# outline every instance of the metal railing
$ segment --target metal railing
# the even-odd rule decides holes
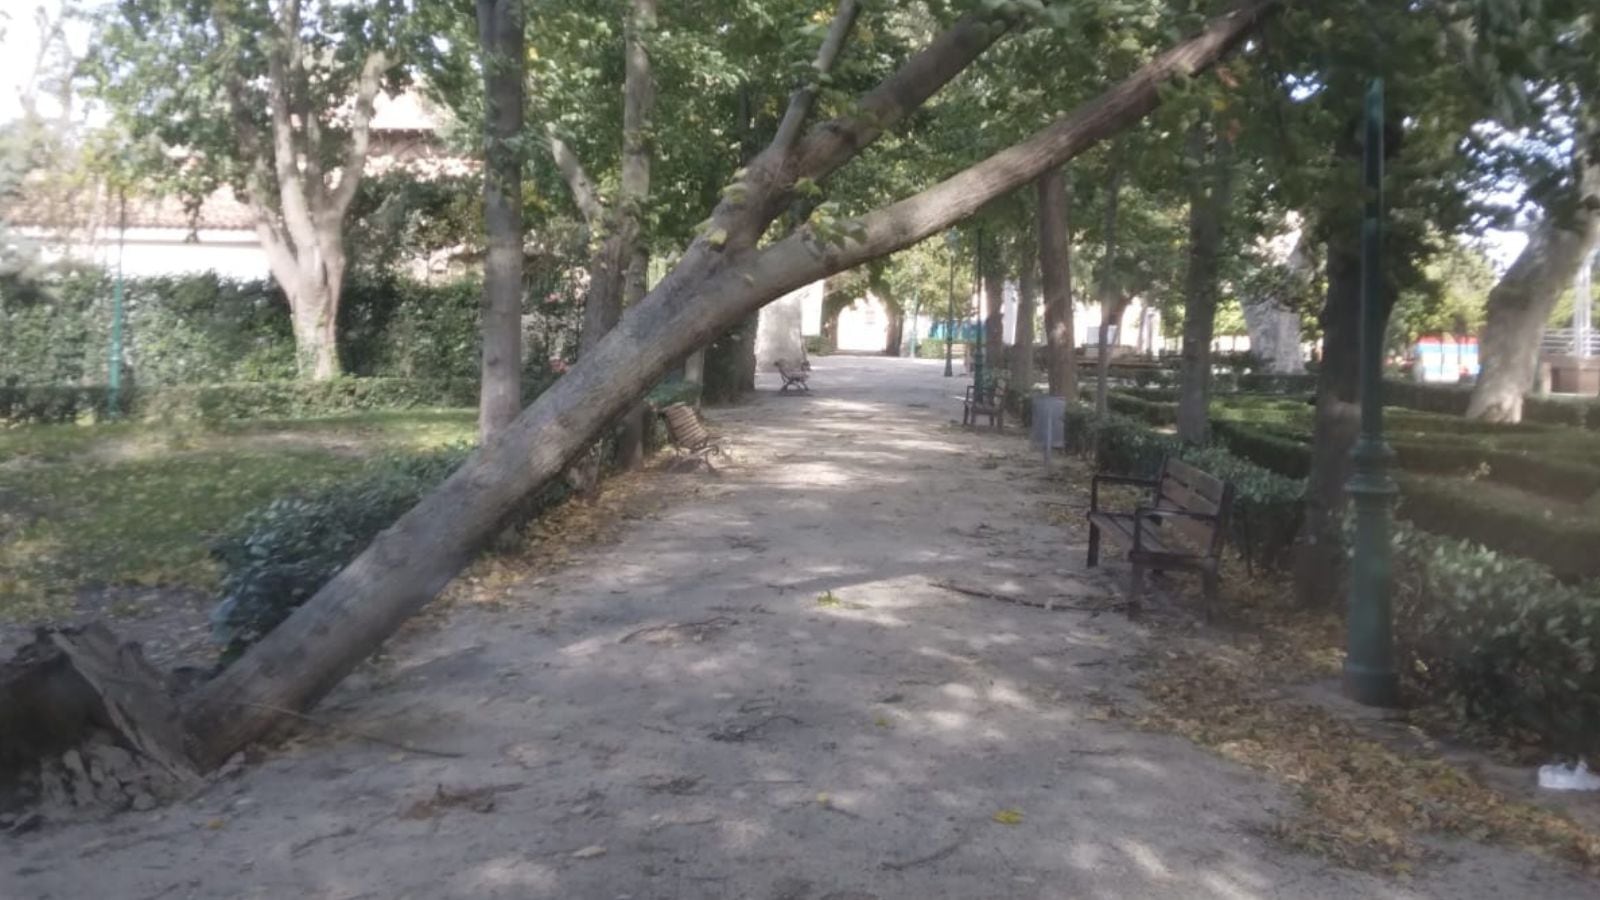
[[[1583,353],[1577,342],[1577,330],[1572,328],[1547,328],[1541,341],[1541,351],[1546,354],[1561,355],[1586,355],[1592,357],[1600,357],[1600,330],[1589,330],[1587,335],[1588,353]]]

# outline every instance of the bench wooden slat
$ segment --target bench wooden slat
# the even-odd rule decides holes
[[[1165,474],[1194,491],[1214,504],[1220,503],[1225,489],[1225,481],[1178,459],[1168,459],[1165,468]]]
[[[1164,502],[1174,507],[1212,515],[1216,514],[1219,507],[1217,502],[1205,496],[1194,488],[1170,477],[1164,477],[1159,486],[1158,503]]]

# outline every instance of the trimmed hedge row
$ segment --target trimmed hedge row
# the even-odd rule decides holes
[[[35,424],[65,424],[83,421],[102,421],[108,418],[110,401],[109,390],[103,386],[79,387],[13,384],[0,386],[0,426]]]
[[[1430,535],[1401,524],[1394,534],[1396,576],[1394,598],[1397,647],[1407,680],[1471,719],[1501,733],[1537,737],[1551,750],[1568,755],[1600,753],[1600,593],[1595,584],[1569,585],[1535,562],[1499,554],[1473,542]]]
[[[1482,474],[1491,480],[1559,500],[1582,499],[1600,494],[1600,467],[1538,454],[1524,450],[1500,449],[1469,441],[1436,442],[1401,440],[1392,443],[1401,467],[1411,472],[1456,475]]]
[[[306,418],[369,410],[476,406],[479,384],[471,379],[343,378],[324,382],[272,381],[128,388],[122,392],[120,414],[147,421],[220,421],[244,419]],[[63,424],[86,421],[103,421],[108,418],[109,390],[102,385],[78,387],[20,386],[0,387],[0,426],[32,424]],[[525,378],[523,396],[537,396],[553,381],[554,375]]]
[[[1465,385],[1426,384],[1387,379],[1384,384],[1385,404],[1458,417],[1465,415],[1472,389]],[[1563,425],[1600,431],[1600,399],[1561,397],[1546,397],[1531,395],[1523,399],[1523,423],[1550,425]]]
[[[1478,542],[1494,550],[1539,562],[1563,579],[1600,578],[1600,519],[1578,515],[1555,517],[1534,505],[1513,506],[1480,490],[1472,490],[1472,483],[1461,479],[1402,474],[1399,479],[1402,489],[1398,514],[1426,531]]]

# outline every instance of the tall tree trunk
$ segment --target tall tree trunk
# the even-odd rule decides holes
[[[904,337],[904,329],[906,314],[901,306],[886,299],[883,301],[887,316],[887,323],[883,353],[887,356],[898,357]]]
[[[1220,294],[1219,267],[1226,218],[1230,210],[1233,168],[1231,151],[1222,135],[1207,137],[1205,125],[1196,125],[1190,135],[1190,154],[1197,166],[1191,181],[1189,204],[1189,249],[1185,288],[1185,305],[1177,425],[1180,440],[1193,445],[1203,445],[1209,438],[1209,403],[1211,383],[1211,350],[1216,310]]]
[[[1537,374],[1539,348],[1544,329],[1561,293],[1571,285],[1583,264],[1600,241],[1600,159],[1591,158],[1586,151],[1587,142],[1581,139],[1574,141],[1573,166],[1577,174],[1572,195],[1562,198],[1561,209],[1549,209],[1529,233],[1529,242],[1490,293],[1481,347],[1481,374],[1469,402],[1467,417],[1512,424],[1521,420],[1524,394],[1532,387]],[[1594,140],[1600,141],[1600,129],[1590,128]]]
[[[1074,315],[1071,287],[1071,253],[1070,198],[1066,190],[1064,171],[1058,168],[1047,171],[1037,182],[1038,204],[1038,248],[1044,295],[1046,340],[1048,351],[1048,381],[1050,394],[1075,402],[1077,398]]]
[[[198,765],[212,768],[294,711],[316,702],[449,582],[525,497],[561,472],[620,413],[685,355],[781,294],[907,247],[969,217],[989,201],[1023,186],[1146,115],[1158,105],[1162,89],[1177,79],[1192,77],[1235,48],[1277,4],[1263,1],[1212,21],[1201,34],[1158,56],[1127,79],[1032,137],[917,194],[860,217],[856,238],[826,247],[804,232],[761,246],[758,241],[783,208],[794,178],[821,178],[840,167],[964,68],[994,37],[982,19],[962,19],[862,99],[859,114],[819,125],[786,147],[773,144],[771,164],[751,165],[744,202],[720,207],[712,214],[714,227],[739,226],[722,241],[696,239],[673,270],[563,377],[328,582],[289,618],[198,692],[184,716]]]
[[[593,347],[614,327],[621,315],[631,267],[638,257],[643,210],[649,194],[651,161],[651,123],[655,93],[646,36],[656,28],[656,0],[631,0],[626,24],[623,141],[619,195],[610,212],[606,234],[590,268],[590,282],[580,343],[580,355]]]
[[[342,371],[338,353],[336,327],[342,280],[336,275],[330,281],[322,271],[310,273],[297,272],[287,280],[279,275],[279,281],[289,302],[296,344],[298,374],[300,378],[322,381],[339,377]]]
[[[983,336],[984,376],[989,384],[997,383],[1005,368],[1004,322],[1004,287],[1006,272],[1003,253],[999,241],[991,236],[981,261],[982,270],[982,288],[984,305]]]
[[[1111,328],[1119,325],[1130,298],[1121,291],[1116,272],[1118,209],[1122,176],[1121,157],[1114,146],[1111,155],[1111,168],[1107,189],[1104,229],[1104,244],[1099,284],[1101,311],[1095,403],[1097,419],[1104,420],[1108,414],[1108,385],[1111,348],[1109,344]]]
[[[1032,392],[1035,377],[1034,368],[1035,307],[1039,289],[1039,275],[1037,245],[1029,229],[1025,229],[1019,239],[1019,265],[1015,336],[1010,359],[1010,382],[1012,389],[1023,403]]]
[[[1306,488],[1305,516],[1298,542],[1295,575],[1296,593],[1303,605],[1324,606],[1336,601],[1340,583],[1342,543],[1340,535],[1346,483],[1351,475],[1350,453],[1359,430],[1359,337],[1361,313],[1361,268],[1359,247],[1353,236],[1341,234],[1327,243],[1327,279],[1325,303],[1320,318],[1323,332],[1310,471]]]
[[[523,126],[524,38],[521,0],[476,0],[486,104],[483,142],[485,159],[484,218],[487,238],[481,318],[482,351],[479,414],[480,441],[486,441],[515,418],[521,408],[521,320],[523,265],[523,231],[521,186],[523,161],[520,149]]]

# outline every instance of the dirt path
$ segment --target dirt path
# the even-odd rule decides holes
[[[462,755],[446,759],[333,736],[304,741],[173,809],[4,839],[0,897],[755,898],[762,900],[975,897],[1101,898],[1594,897],[1593,888],[1530,856],[1463,844],[1405,885],[1348,872],[1279,848],[1261,833],[1295,799],[1263,778],[1169,737],[1134,730],[1103,715],[1107,703],[1127,701],[1142,633],[1117,613],[1042,610],[963,595],[935,582],[995,583],[1089,607],[1107,600],[1106,583],[1081,572],[1082,548],[1049,518],[1052,488],[1020,438],[966,433],[949,425],[959,407],[936,363],[836,357],[818,361],[809,398],[763,393],[753,404],[713,415],[736,452],[721,474],[661,475],[652,489],[674,499],[560,572],[523,582],[497,608],[459,607],[347,682],[318,714],[347,727]]]

